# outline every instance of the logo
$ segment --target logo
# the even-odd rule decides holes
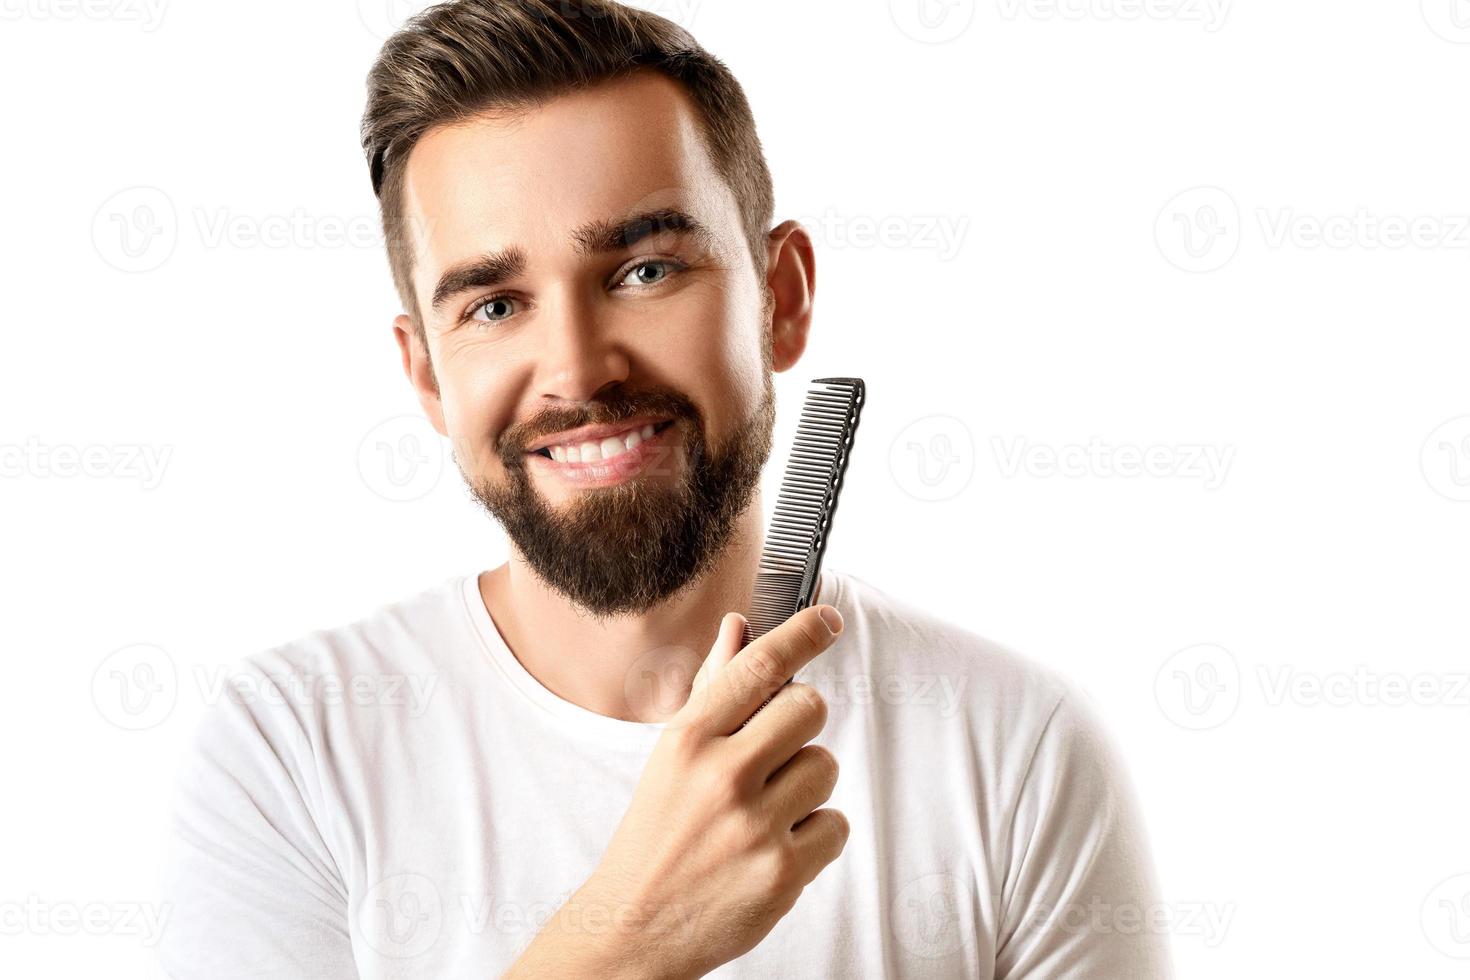
[[[976,11],[976,0],[889,0],[890,14],[895,24],[905,35],[920,43],[937,44],[952,41],[966,32],[972,24]]]
[[[1437,35],[1446,40],[1455,43],[1470,43],[1470,0],[1421,0],[1421,11],[1426,22]]]
[[[94,705],[105,720],[122,729],[136,731],[149,729],[161,723],[171,714],[178,697],[178,678],[175,664],[167,652],[156,646],[137,644],[120,649],[108,655],[97,668],[92,679],[92,694]]]
[[[173,253],[178,239],[178,216],[171,200],[163,191],[153,187],[137,186],[119,192],[106,200],[98,209],[93,218],[92,235],[94,246],[103,260],[120,271],[134,273],[150,271],[163,265]]]
[[[429,5],[425,0],[357,0],[359,19],[371,34],[380,40],[385,40],[401,27],[411,16]]]
[[[1446,956],[1457,959],[1470,959],[1470,874],[1459,874],[1443,881],[1428,894],[1421,908],[1421,925],[1427,939],[1435,949]]]
[[[1155,235],[1159,250],[1170,263],[1187,272],[1210,272],[1220,269],[1235,256],[1241,237],[1241,225],[1239,209],[1231,195],[1217,187],[1197,187],[1178,194],[1162,209],[1156,220]]]
[[[916,420],[904,428],[891,444],[889,456],[890,471],[895,481],[905,492],[919,500],[935,502],[953,498],[965,489],[973,475],[976,455],[973,439],[968,426],[961,420],[951,416],[935,415]]]
[[[363,439],[358,448],[358,469],[364,484],[381,497],[392,502],[405,502],[423,498],[437,486],[444,466],[443,451],[438,434],[426,419],[419,416],[399,416],[385,421],[374,428]]]
[[[925,875],[910,882],[899,891],[893,901],[895,931],[902,946],[912,954],[927,959],[938,959],[953,955],[965,946],[967,933],[963,925],[965,910],[961,902],[961,896],[968,894],[968,886],[956,875],[944,871]]]
[[[1421,470],[1430,487],[1448,499],[1461,502],[1470,501],[1470,416],[1463,416],[1444,422],[1433,431],[1425,442],[1421,451]]]
[[[1217,645],[1199,644],[1176,652],[1168,658],[1157,673],[1155,681],[1155,700],[1168,719],[1183,728],[1193,730],[1205,730],[1217,727],[1230,719],[1238,708],[1241,696],[1241,677],[1238,663],[1229,651]]]
[[[358,907],[356,921],[360,933],[371,948],[386,957],[398,959],[419,956],[431,948],[437,940],[443,925],[443,908],[438,890],[432,881],[423,875],[404,873],[384,879],[367,892]]]

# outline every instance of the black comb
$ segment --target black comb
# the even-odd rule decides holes
[[[813,603],[818,588],[821,565],[865,397],[863,379],[835,377],[812,380],[808,390],[774,512],[765,540],[743,643],[748,644]]]

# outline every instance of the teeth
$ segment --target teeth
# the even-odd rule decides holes
[[[548,447],[553,459],[558,462],[574,462],[587,463],[610,459],[634,448],[643,441],[653,437],[655,424],[646,424],[623,435],[604,438],[598,442],[589,441],[576,445],[564,445]]]

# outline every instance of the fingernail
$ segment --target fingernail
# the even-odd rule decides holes
[[[834,635],[839,634],[843,628],[843,620],[840,614],[836,608],[831,606],[821,606],[818,611],[820,617],[829,630]]]

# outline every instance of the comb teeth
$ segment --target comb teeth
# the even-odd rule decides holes
[[[766,536],[746,632],[747,643],[774,628],[813,601],[818,586],[820,567],[865,395],[865,383],[859,378],[825,378],[812,381],[803,404],[793,447],[782,480],[774,514]]]

